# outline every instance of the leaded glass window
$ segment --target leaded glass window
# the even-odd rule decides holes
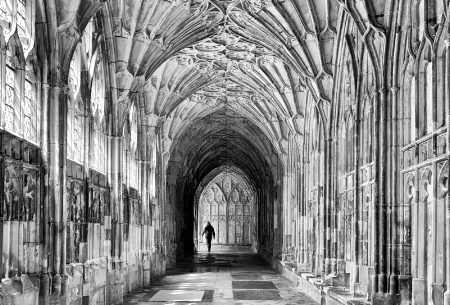
[[[138,171],[138,167],[135,150],[133,151],[134,150],[130,151],[130,186],[136,189],[138,189],[138,179],[139,175]]]
[[[39,119],[38,120],[39,115],[38,106],[36,96],[36,90],[34,84],[28,80],[25,80],[25,97],[23,105],[23,130],[24,138],[30,142],[37,143],[38,141]]]
[[[6,20],[7,11],[6,2],[7,1],[0,1],[0,20]]]
[[[80,115],[79,110],[75,108],[74,110],[73,123],[73,133],[72,137],[73,145],[72,147],[73,151],[73,160],[81,164],[83,162],[84,150],[84,139],[83,135],[84,135],[83,117],[84,116]]]
[[[95,123],[92,132],[92,144],[91,163],[91,167],[95,169],[99,168],[98,167],[97,165],[98,163],[99,148],[100,140],[100,131],[97,127]]]
[[[72,60],[70,65],[69,76],[68,83],[69,81],[69,86],[72,92],[71,93],[74,99],[78,94],[79,92],[80,75],[79,68],[80,63],[79,62],[79,57],[77,53]]]
[[[106,143],[106,136],[102,130],[101,123],[98,119],[94,121],[92,133],[92,151],[90,160],[91,168],[92,168],[101,173],[106,173],[106,149],[105,151]]]
[[[75,53],[70,66],[68,83],[70,88],[68,104],[68,109],[67,144],[68,158],[81,164],[84,159],[84,110],[83,101],[80,92],[80,85],[81,81],[80,70],[80,52],[78,48]]]
[[[426,115],[426,129],[427,133],[429,133],[433,132],[434,127],[433,120],[433,105],[434,107],[433,98],[433,67],[432,63],[427,64],[426,73],[426,103],[425,107]]]
[[[24,46],[28,45],[28,41],[26,33],[26,4],[25,0],[18,0],[17,5],[17,32],[20,38],[22,45]]]
[[[105,148],[106,136],[105,136],[100,127],[99,132],[99,151],[98,164],[98,168],[99,172],[104,173],[106,173],[106,153]]]
[[[15,132],[14,125],[14,120],[16,119],[15,110],[16,112],[15,105],[15,101],[16,97],[15,90],[15,73],[14,69],[7,65],[6,68],[6,97],[4,101],[4,128],[11,132]]]
[[[91,167],[102,173],[106,173],[106,137],[102,129],[104,121],[105,93],[104,72],[103,68],[102,57],[100,53],[97,53],[94,57],[95,65],[92,82],[91,93],[91,110],[94,121],[92,135],[93,133],[93,150],[91,156]]]
[[[416,82],[415,78],[412,78],[411,82],[410,95],[410,123],[411,121],[410,129],[411,141],[415,141],[416,137]]]

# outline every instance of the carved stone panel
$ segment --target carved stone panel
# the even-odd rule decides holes
[[[23,185],[24,216],[27,221],[34,221],[36,218],[36,213],[38,201],[37,194],[38,194],[37,190],[38,184],[38,172],[33,169],[24,168],[23,173],[22,180],[23,178],[22,187]]]
[[[1,159],[2,180],[3,186],[1,193],[2,202],[1,215],[3,218],[3,236],[2,241],[3,251],[2,268],[3,272],[2,277],[13,277],[20,276],[25,272],[39,272],[40,268],[41,250],[41,244],[43,240],[42,230],[41,226],[42,208],[40,204],[40,181],[38,149],[34,147],[14,136],[2,134],[2,149],[4,158]]]
[[[87,218],[86,223],[87,229],[85,230],[86,238],[83,237],[83,240],[86,240],[89,253],[87,257],[90,259],[103,256],[105,235],[105,215],[109,215],[110,211],[109,204],[110,196],[109,191],[106,187],[106,177],[103,175],[91,170],[91,184],[89,187],[89,202],[85,214]]]
[[[37,199],[39,181],[38,180],[39,175],[37,169],[24,167],[18,162],[6,160],[5,164],[4,175],[4,193],[3,214],[5,220],[34,221],[36,220],[36,216],[38,203],[38,197]]]
[[[23,205],[21,201],[21,173],[20,168],[18,163],[6,161],[5,163],[4,180],[4,212],[5,220],[23,220],[24,216],[23,209]]]
[[[84,183],[82,180],[68,179],[67,184],[67,198],[68,210],[66,223],[67,229],[67,246],[66,255],[68,263],[74,263],[79,262],[80,254],[80,243],[83,242],[83,232],[85,229],[85,218],[84,220],[85,210]]]

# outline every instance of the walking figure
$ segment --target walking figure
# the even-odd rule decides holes
[[[211,249],[211,239],[214,238],[215,240],[215,232],[213,227],[210,223],[209,221],[208,221],[206,226],[205,226],[204,230],[202,234],[202,236],[205,235],[207,243],[208,251],[209,253]]]

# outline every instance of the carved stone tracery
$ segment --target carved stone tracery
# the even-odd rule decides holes
[[[252,189],[241,177],[223,172],[213,179],[203,191],[199,200],[199,232],[201,233],[207,221],[210,221],[216,232],[216,242],[220,244],[229,245],[250,245],[254,243],[253,230],[254,226],[255,208],[253,198],[254,194]]]

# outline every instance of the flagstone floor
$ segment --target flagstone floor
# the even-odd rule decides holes
[[[255,253],[247,252],[224,252],[200,253],[179,263],[176,269],[168,270],[167,275],[153,280],[151,287],[138,289],[125,296],[123,303],[129,305],[133,304],[144,305],[169,304],[177,305],[186,304],[234,304],[238,305],[255,304],[318,304],[312,298],[301,292],[285,277],[273,271],[266,262]]]

